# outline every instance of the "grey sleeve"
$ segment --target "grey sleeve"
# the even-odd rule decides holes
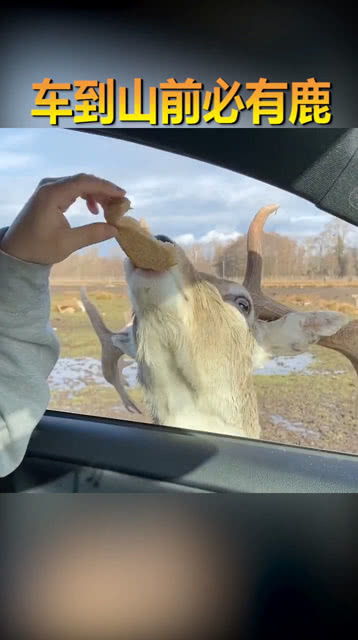
[[[6,476],[19,466],[25,454],[31,434],[47,408],[50,395],[47,380],[59,356],[59,344],[56,336],[50,325],[50,305],[49,282],[50,266],[27,263],[6,254],[0,250],[0,477]],[[0,231],[0,241],[6,230]]]

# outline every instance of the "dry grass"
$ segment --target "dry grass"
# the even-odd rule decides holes
[[[322,301],[323,308],[325,308],[329,310],[339,311],[343,313],[345,313],[349,315],[358,315],[358,308],[348,303],[342,303],[334,301],[332,302],[333,301],[320,300],[321,303]]]
[[[308,311],[313,310],[325,310],[341,312],[351,316],[355,316],[358,315],[358,309],[355,305],[342,301],[330,300],[319,297],[310,297],[302,295],[292,294],[294,295],[283,295],[275,296],[276,299],[283,304]]]
[[[77,305],[79,300],[80,300],[80,297],[76,298],[77,297],[65,297],[61,299],[52,299],[51,302],[51,311],[55,313],[56,312],[58,312],[58,305],[72,307],[74,308],[76,313],[77,313],[81,312]]]
[[[345,313],[351,316],[355,316],[358,315],[358,307],[347,302],[336,300],[328,300],[324,298],[316,297],[311,298],[307,296],[294,294],[292,295],[287,295],[275,296],[276,300],[291,307],[297,307],[306,311],[320,310],[333,311],[340,311],[341,313]]]
[[[307,279],[293,279],[285,278],[281,279],[277,278],[273,279],[263,279],[262,286],[267,288],[271,287],[288,288],[294,287],[303,288],[309,287],[310,288],[318,288],[357,287],[358,289],[358,280],[351,278],[322,280]]]
[[[264,278],[262,282],[262,286],[267,288],[272,287],[289,288],[294,287],[303,288],[307,287],[318,288],[357,287],[358,291],[358,279],[354,278],[332,279],[324,280],[304,278],[291,278],[285,277],[283,278]],[[97,285],[102,287],[121,286],[125,286],[125,280],[121,278],[115,280],[111,279],[106,280],[101,277],[83,280],[71,278],[50,278],[51,286],[69,286],[73,287]],[[242,282],[242,278],[232,278],[233,281]]]
[[[83,286],[101,286],[102,288],[111,287],[125,286],[126,284],[124,279],[110,279],[106,280],[101,277],[96,278],[83,279],[67,278],[50,278],[50,285],[54,287],[75,287],[77,288]]]
[[[284,375],[256,376],[255,381],[259,402],[263,439],[301,446],[354,453],[358,453],[357,408],[357,378],[352,366],[342,354],[320,347],[314,347],[310,350],[315,356],[315,361],[310,365],[311,375],[298,374]],[[64,411],[123,419],[136,420],[136,416],[126,411],[114,389],[100,386],[88,381],[86,388],[72,391],[52,391],[50,408]],[[100,360],[101,354],[100,345],[86,313],[62,314],[52,310],[51,319],[61,343],[61,358],[77,358],[90,357]],[[117,330],[128,322],[131,310],[128,297],[118,288],[110,292],[99,287],[87,292],[105,318],[105,322],[111,330]],[[353,315],[353,309],[344,300],[324,299],[318,290],[309,294],[281,291],[274,297],[300,310],[330,309],[341,310]],[[73,285],[65,291],[52,289],[52,304],[62,304],[79,296],[79,289]],[[139,390],[131,389],[129,393],[136,403],[142,404]],[[272,416],[282,416],[282,425],[272,420]],[[298,430],[290,430],[287,425],[299,426]],[[303,306],[306,301],[312,302],[310,306]],[[308,431],[300,431],[300,424]],[[144,416],[145,422],[150,420]]]
[[[93,297],[97,300],[110,300],[114,299],[114,297],[118,297],[118,293],[117,296],[109,292],[101,291],[96,291],[91,294],[91,297]]]

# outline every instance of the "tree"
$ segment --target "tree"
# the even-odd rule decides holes
[[[124,272],[123,269],[123,263],[117,251],[108,256],[100,256],[96,247],[92,247],[83,252],[77,252],[70,255],[67,259],[60,263],[53,266],[51,276],[52,280],[58,279],[75,280],[96,280],[100,281],[113,280],[122,280]]]
[[[327,224],[322,234],[326,241],[327,245],[327,253],[332,255],[334,267],[335,275],[341,278],[347,276],[348,266],[348,255],[347,236],[350,230],[350,225],[347,223],[339,219],[335,219]]]
[[[267,233],[263,232],[263,270],[266,277],[292,276],[295,272],[298,261],[302,259],[302,249],[295,240],[276,233]],[[245,274],[247,254],[246,241],[246,236],[242,236],[228,245],[219,249],[214,258],[214,264],[216,272],[220,277],[232,278],[236,279],[243,278]]]

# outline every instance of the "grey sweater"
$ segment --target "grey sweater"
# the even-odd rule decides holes
[[[50,311],[49,276],[51,267],[22,261],[6,254],[0,250],[0,477],[4,477],[16,469],[24,457],[31,434],[47,408],[50,394],[47,380],[59,356],[59,344],[56,336],[49,323]],[[0,242],[6,230],[0,229]]]

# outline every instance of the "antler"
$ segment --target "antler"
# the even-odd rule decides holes
[[[252,296],[257,317],[263,320],[271,321],[279,318],[295,310],[277,302],[263,293],[261,287],[262,267],[263,263],[262,254],[262,234],[264,225],[268,217],[278,209],[278,205],[270,205],[260,209],[252,221],[249,228],[247,236],[247,261],[245,277],[243,284],[249,291]],[[358,320],[353,320],[343,327],[333,336],[321,338],[318,343],[321,346],[336,350],[341,353],[349,359],[358,374]]]
[[[81,288],[81,298],[92,325],[100,341],[102,350],[102,367],[103,375],[107,382],[113,385],[121,398],[124,405],[129,412],[136,412],[140,414],[142,413],[128,395],[124,387],[122,373],[125,363],[120,360],[124,354],[122,350],[114,345],[111,338],[116,334],[109,330],[104,323],[96,307],[89,301],[84,288]]]

